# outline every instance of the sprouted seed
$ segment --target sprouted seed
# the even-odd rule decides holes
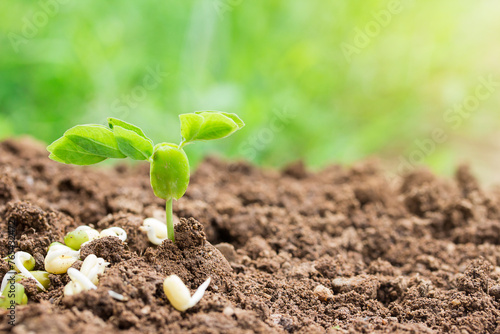
[[[100,232],[100,238],[106,237],[109,236],[115,236],[119,238],[122,242],[125,242],[127,239],[127,234],[125,230],[119,227],[112,227],[105,229]]]
[[[27,278],[29,278],[35,280],[38,287],[39,288],[44,291],[46,290],[42,283],[39,282],[33,275],[25,266],[25,264],[28,264],[28,268],[34,269],[34,263],[35,261],[33,257],[28,253],[20,251],[15,253],[14,262],[15,265],[19,271],[20,272]]]
[[[147,232],[147,235],[150,242],[156,245],[160,245],[162,242],[168,238],[167,231],[167,227],[164,223],[160,221],[155,218],[147,218],[143,221],[143,225],[139,229],[144,232]]]
[[[110,264],[102,258],[97,258],[97,256],[93,254],[89,254],[85,259],[82,264],[80,271],[83,274],[91,280],[91,282],[97,285],[98,283],[98,275],[103,274],[106,267]]]
[[[64,288],[64,295],[73,295],[85,290],[96,289],[96,285],[98,284],[98,275],[103,274],[106,266],[110,264],[102,258],[97,258],[97,256],[93,254],[89,254],[83,262],[80,270],[76,270],[75,268],[69,268],[67,272],[71,280]]]
[[[84,225],[77,228],[73,231],[66,234],[64,238],[64,243],[69,247],[75,250],[79,250],[83,244],[96,239],[99,238],[99,232],[91,227]]]
[[[34,258],[31,256],[27,259],[22,260],[23,264],[26,269],[30,271],[34,268],[36,263]],[[19,270],[14,262],[14,255],[10,255],[2,259],[6,261],[12,266],[12,269],[18,272],[19,272]]]
[[[66,271],[71,280],[64,288],[64,296],[70,296],[79,293],[86,290],[97,289],[96,285],[87,277],[75,268],[70,268]]]
[[[53,274],[62,274],[66,273],[68,269],[75,262],[79,259],[80,252],[60,243],[54,241],[49,247],[44,263],[46,271]]]
[[[210,276],[195,292],[192,297],[189,290],[179,277],[176,275],[169,275],[164,281],[163,285],[164,291],[168,299],[173,307],[179,311],[184,311],[192,307],[198,303],[201,299],[210,283],[211,279]]]

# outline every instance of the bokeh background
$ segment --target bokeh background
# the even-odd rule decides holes
[[[379,157],[389,170],[396,172],[404,165],[422,163],[443,174],[452,174],[458,163],[469,161],[483,182],[500,182],[500,44],[500,2],[496,0],[381,1],[317,0],[301,1],[197,0],[193,1],[111,0],[106,1],[46,0],[4,1],[0,15],[0,138],[26,134],[48,143],[58,138],[67,128],[80,123],[103,123],[108,115],[140,125],[155,142],[180,140],[178,114],[198,110],[219,110],[238,113],[248,125],[229,139],[189,146],[187,150],[195,164],[207,153],[216,152],[231,159],[246,158],[256,164],[278,167],[302,158],[314,169],[334,162],[348,164],[372,156]],[[476,89],[485,80],[490,82],[490,93],[478,100]],[[429,143],[435,131],[441,131],[440,142]],[[458,112],[462,103],[469,103],[468,111]]]

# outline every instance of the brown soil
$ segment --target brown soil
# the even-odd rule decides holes
[[[113,236],[93,242],[82,249],[82,258],[93,252],[112,263],[101,278],[98,290],[62,298],[62,288],[68,281],[67,275],[51,275],[52,285],[48,292],[38,292],[32,281],[24,280],[30,303],[16,308],[16,327],[8,325],[7,311],[0,309],[0,331],[18,333],[164,333],[500,333],[500,190],[483,190],[466,167],[459,167],[454,181],[443,180],[426,171],[415,172],[396,182],[389,183],[375,163],[364,163],[347,169],[334,165],[317,173],[309,173],[299,162],[280,172],[261,170],[243,162],[228,163],[212,158],[206,160],[194,174],[186,196],[174,204],[174,214],[181,219],[176,226],[176,244],[167,241],[157,247],[148,244],[146,236],[137,229],[145,217],[164,217],[164,202],[156,198],[149,186],[148,165],[119,165],[112,169],[67,166],[50,161],[43,146],[28,139],[0,142],[0,256],[6,256],[8,222],[15,223],[17,248],[32,253],[37,262],[36,269],[42,270],[47,247],[52,242],[62,240],[65,233],[84,223],[100,229],[115,225],[123,227],[129,235],[126,245]],[[162,282],[168,274],[177,274],[193,291],[209,276],[212,281],[203,299],[193,308],[181,313],[172,308],[162,290]],[[110,289],[126,296],[126,301],[114,300],[108,293]],[[9,269],[1,262],[0,277]]]

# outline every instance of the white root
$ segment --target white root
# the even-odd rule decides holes
[[[98,275],[104,273],[105,269],[109,264],[102,258],[97,258],[95,254],[90,254],[84,260],[81,267],[80,272],[90,279],[94,284],[98,284]]]
[[[67,272],[71,280],[71,282],[66,285],[64,289],[64,295],[67,296],[73,295],[85,290],[97,289],[96,285],[91,282],[89,278],[82,274],[81,272],[74,268],[68,268]]]
[[[168,299],[173,307],[178,310],[182,312],[192,307],[198,303],[201,299],[210,283],[211,279],[210,276],[195,292],[192,297],[189,290],[179,277],[176,275],[171,275],[165,279],[163,285],[164,291]]]
[[[0,294],[1,296],[3,292],[7,285],[11,283],[8,282],[14,279],[12,278],[18,273],[14,270],[10,270],[5,274],[1,284],[0,290]]]
[[[190,308],[197,304],[200,301],[209,285],[211,280],[210,276],[203,284],[199,286],[197,290],[195,292],[190,299],[188,308]]]
[[[108,294],[113,298],[119,301],[127,301],[127,298],[124,296],[123,295],[111,290],[108,290]]]
[[[35,280],[36,284],[42,291],[46,291],[45,287],[24,267],[23,262],[26,261],[31,260],[29,259],[33,257],[28,253],[20,251],[15,253],[14,262],[14,263],[18,269],[26,278],[30,278],[34,280]]]
[[[147,232],[147,235],[150,242],[156,245],[160,245],[162,242],[168,238],[167,233],[167,229],[166,224],[162,222],[155,218],[146,218],[143,222],[143,226],[139,227],[141,231]]]
[[[102,258],[98,258],[93,254],[89,254],[83,262],[80,270],[76,270],[75,268],[69,268],[67,272],[72,281],[65,286],[64,291],[64,295],[73,295],[85,290],[96,289],[96,285],[98,284],[98,275],[103,274],[106,266],[110,264]]]

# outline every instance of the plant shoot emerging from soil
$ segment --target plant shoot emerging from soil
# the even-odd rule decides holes
[[[173,223],[172,202],[181,198],[186,191],[189,183],[190,175],[189,161],[183,149],[184,146],[193,142],[225,138],[244,126],[244,122],[235,114],[213,111],[202,111],[179,115],[181,126],[181,133],[182,139],[180,144],[166,143],[160,143],[155,146],[139,127],[115,118],[108,118],[108,127],[101,125],[78,125],[66,131],[63,136],[46,148],[50,153],[49,158],[62,163],[80,165],[91,165],[110,158],[124,158],[128,157],[135,160],[145,160],[150,162],[150,180],[154,193],[158,197],[166,200],[166,213],[167,235],[170,240],[175,241]]]

